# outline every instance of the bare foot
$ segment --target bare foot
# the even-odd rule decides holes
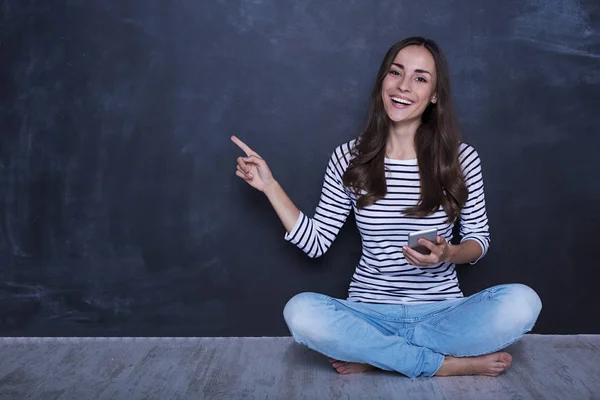
[[[360,373],[369,371],[377,369],[373,366],[368,364],[355,363],[351,362],[345,362],[337,360],[330,358],[327,359],[333,367],[339,374],[344,375],[358,373]]]
[[[496,377],[511,365],[512,361],[512,357],[509,353],[503,352],[496,352],[496,353],[475,357],[465,357],[457,358],[450,356],[446,356],[442,365],[435,376],[479,375]]]

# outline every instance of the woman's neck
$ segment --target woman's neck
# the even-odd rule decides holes
[[[417,123],[391,124],[386,146],[386,157],[391,159],[404,160],[417,159],[414,141],[417,129],[420,125],[420,121],[415,121]]]

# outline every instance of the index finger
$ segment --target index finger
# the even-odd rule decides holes
[[[255,155],[257,156],[259,155],[255,152],[247,145],[238,138],[236,136],[232,136],[231,139],[233,142],[245,152],[247,156]]]
[[[420,245],[424,246],[431,251],[433,251],[438,244],[437,242],[439,239],[439,235],[436,239],[436,243],[433,242],[429,240],[423,238],[418,241]]]

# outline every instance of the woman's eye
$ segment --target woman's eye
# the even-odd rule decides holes
[[[390,74],[398,76],[400,75],[400,72],[398,71],[392,70],[391,69]]]
[[[427,80],[423,77],[417,77],[416,80],[420,82],[427,82]]]

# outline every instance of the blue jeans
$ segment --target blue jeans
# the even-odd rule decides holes
[[[541,302],[537,294],[529,287],[519,284],[508,284],[489,288],[469,297],[422,304],[382,304],[355,302],[337,299],[315,293],[301,293],[289,300],[284,309],[284,317],[291,334],[297,342],[337,360],[370,364],[384,370],[396,371],[410,377],[433,376],[442,365],[445,355],[460,357],[488,354],[504,348],[517,340],[532,329],[541,310]]]

